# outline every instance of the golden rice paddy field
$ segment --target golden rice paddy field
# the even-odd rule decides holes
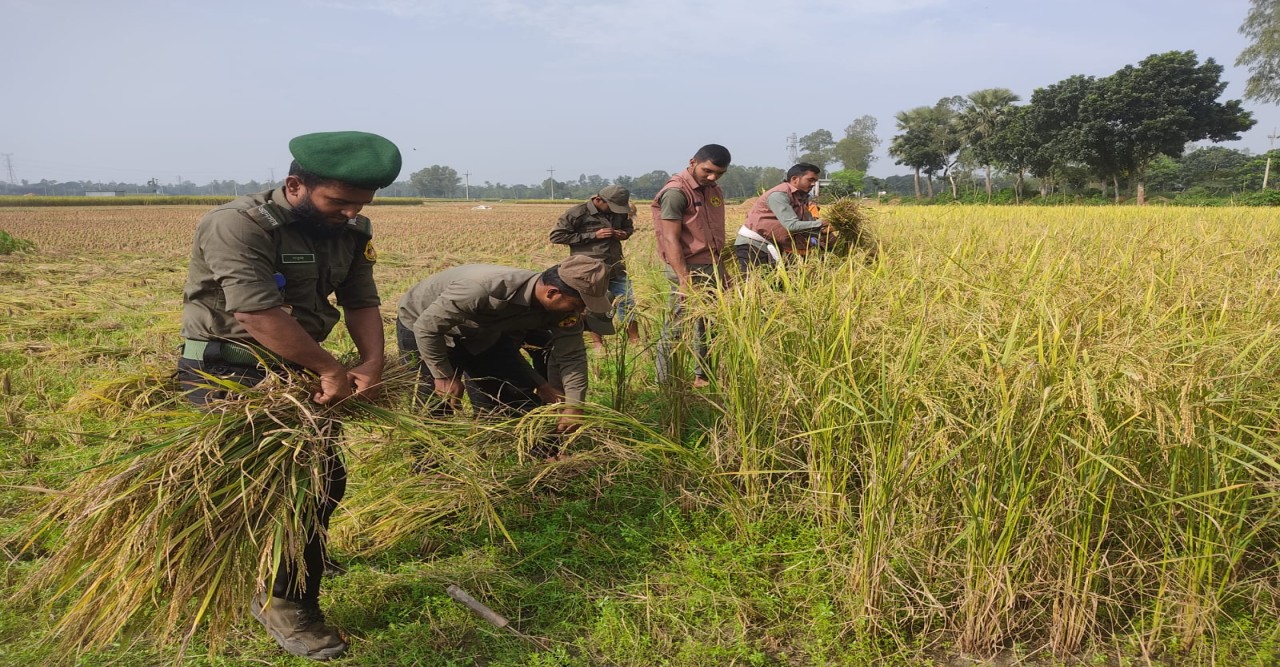
[[[716,375],[711,390],[665,392],[651,381],[649,350],[633,351],[631,414],[616,420],[663,443],[630,451],[657,469],[595,464],[547,491],[536,468],[491,508],[511,529],[509,542],[484,533],[442,532],[412,545],[381,545],[327,593],[336,616],[354,635],[351,664],[635,665],[1002,664],[1280,665],[1280,252],[1280,210],[1258,208],[884,206],[871,211],[870,230],[882,245],[874,261],[812,262],[769,280],[753,280],[698,308],[716,323]],[[205,206],[0,208],[0,230],[37,244],[34,252],[0,256],[0,549],[12,557],[36,488],[60,489],[92,440],[65,409],[72,397],[104,379],[172,365],[191,233]],[[546,235],[567,204],[371,206],[385,323],[391,325],[396,299],[414,282],[447,266],[479,261],[540,269],[566,256]],[[377,506],[398,535],[421,527],[400,481],[360,460],[343,517]],[[488,593],[522,628],[553,641],[554,651],[481,629],[436,588],[456,577]],[[652,343],[666,301],[650,224],[643,219],[626,247],[641,306],[644,337]],[[33,602],[0,602],[0,664],[33,664],[54,654],[38,647],[51,615],[27,625]],[[262,664],[279,655],[254,627],[238,626],[226,664]],[[87,663],[152,664],[175,653],[143,642],[135,648],[97,648]],[[603,403],[612,390],[608,363],[595,355],[592,394]],[[341,523],[339,552],[354,559],[357,521]],[[20,563],[5,571],[3,594],[11,592],[31,566]],[[731,231],[746,211],[729,208]]]

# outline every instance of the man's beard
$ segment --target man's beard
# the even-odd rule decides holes
[[[294,224],[299,226],[304,233],[314,238],[326,239],[339,237],[347,226],[344,224],[336,225],[325,220],[320,213],[308,195],[293,206]]]

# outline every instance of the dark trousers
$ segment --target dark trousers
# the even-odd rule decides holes
[[[769,255],[768,251],[748,244],[734,246],[734,252],[738,266],[742,274],[746,275],[752,268],[762,266],[774,266],[778,263]]]
[[[338,451],[327,444],[323,457],[323,500],[318,510],[318,525],[311,527],[303,552],[305,575],[304,580],[290,558],[282,557],[275,581],[271,582],[272,595],[309,605],[317,604],[326,560],[324,534],[334,511],[345,494],[347,477],[345,466]],[[200,372],[252,386],[264,379],[266,372],[260,368],[184,359],[179,359],[178,377],[187,392],[188,401],[203,409],[211,402],[225,397],[226,392],[200,387],[208,382]]]
[[[449,358],[454,367],[464,374],[465,391],[478,415],[516,416],[523,414],[543,404],[536,394],[529,361],[522,355],[519,342],[511,338],[504,337],[491,347],[478,353],[471,353],[460,345],[449,348]],[[416,395],[420,405],[427,406],[433,416],[448,415],[449,409],[434,393],[434,378],[425,363],[420,359],[414,333],[397,320],[396,330],[398,346],[402,362],[416,365],[418,376]]]

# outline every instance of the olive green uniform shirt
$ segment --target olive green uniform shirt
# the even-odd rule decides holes
[[[199,340],[253,340],[233,314],[287,306],[302,328],[316,341],[324,341],[341,317],[330,299],[335,294],[338,307],[357,309],[381,305],[371,270],[376,258],[371,241],[371,227],[367,218],[358,215],[334,238],[315,238],[293,224],[293,210],[281,189],[241,197],[206,214],[197,224],[184,293],[181,333],[185,338]],[[278,286],[277,273],[283,278],[283,286]]]
[[[610,267],[612,277],[625,275],[621,239],[597,239],[594,234],[601,229],[609,228],[622,230],[629,235],[634,234],[634,225],[629,215],[615,213],[607,209],[603,212],[597,211],[593,202],[587,201],[574,206],[561,215],[549,236],[551,242],[569,246],[571,255],[586,255],[600,260]]]
[[[541,272],[495,265],[472,264],[454,267],[419,281],[400,299],[398,313],[399,322],[414,333],[420,358],[436,379],[451,379],[458,372],[447,356],[449,347],[460,346],[473,354],[480,354],[498,342],[502,336],[532,330],[552,331],[551,355],[559,370],[568,404],[584,402],[587,389],[587,359],[581,317],[546,311],[536,299],[535,288]],[[537,384],[547,383],[530,368],[530,379]]]

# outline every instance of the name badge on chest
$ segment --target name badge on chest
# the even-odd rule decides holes
[[[292,254],[281,254],[281,264],[315,264],[315,255],[311,253],[294,253]]]

